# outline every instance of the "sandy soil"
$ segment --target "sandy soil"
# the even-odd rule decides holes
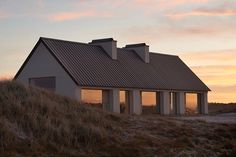
[[[187,120],[199,120],[208,122],[219,123],[235,124],[236,124],[236,113],[223,113],[221,114],[209,115],[193,116],[179,117],[180,119]]]

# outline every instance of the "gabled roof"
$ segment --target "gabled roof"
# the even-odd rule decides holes
[[[160,89],[194,91],[209,91],[209,89],[184,63],[178,56],[168,55],[156,53],[150,53],[150,63],[144,63],[134,51],[121,48],[117,49],[118,60],[114,60],[109,57],[103,49],[99,46],[82,43],[46,38],[40,38],[38,43],[42,42],[50,52],[65,70],[75,83],[80,86],[105,87],[130,88],[153,89],[155,90]],[[15,77],[16,78],[27,62],[37,46],[37,44],[18,72]]]

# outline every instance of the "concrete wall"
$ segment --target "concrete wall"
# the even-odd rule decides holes
[[[126,114],[130,114],[130,100],[129,91],[126,90],[125,93],[125,112]]]
[[[105,51],[112,59],[117,60],[117,41],[113,40],[109,41],[103,42],[92,42],[89,44],[97,45],[101,46]]]
[[[130,114],[135,114],[140,115],[142,113],[141,98],[141,94],[140,90],[139,90],[133,89],[135,90],[131,90],[127,93],[130,93],[128,94],[129,96],[129,100],[130,110]]]
[[[160,102],[161,104],[160,99],[161,95],[160,92],[156,92],[156,107],[157,113],[159,113],[161,112],[160,109],[161,111]]]
[[[198,93],[197,98],[198,96],[198,100],[199,112],[202,114],[208,114],[208,93],[206,92],[201,92],[203,93]]]
[[[135,51],[145,63],[149,63],[150,61],[149,50],[149,46],[148,45],[142,46],[144,45],[140,46],[136,46],[132,47],[132,45],[129,45],[129,47],[125,47],[126,49],[130,49]]]
[[[161,91],[160,94],[160,114],[163,115],[169,115],[170,113],[170,104],[169,106],[170,102],[170,98],[169,97],[170,95],[168,91]]]
[[[177,110],[179,105],[177,99],[177,92],[170,92],[170,100],[172,104],[172,107],[171,114],[176,115],[177,115]]]
[[[102,90],[102,99],[103,109],[109,111],[117,113],[120,113],[120,96],[119,89],[111,89],[109,90]]]
[[[185,113],[185,93],[183,92],[177,92],[176,95],[176,99],[177,111],[177,115],[184,115]]]
[[[56,60],[50,53],[42,43],[40,43],[38,47],[27,63],[24,68],[18,76],[16,80],[28,85],[29,81],[29,78],[55,76],[56,78],[56,93],[67,96],[72,98],[76,98],[78,101],[80,98],[80,88],[76,86],[74,82],[61,66]]]

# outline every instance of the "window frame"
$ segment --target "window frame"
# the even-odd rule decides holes
[[[56,90],[56,77],[54,76],[46,76],[44,77],[32,77],[28,78],[28,81],[29,85],[34,86],[36,87],[45,89],[51,91],[55,92]],[[49,88],[38,86],[34,84],[31,83],[31,81],[35,79],[35,80],[38,79],[47,79],[45,78],[53,79],[54,80],[54,84],[53,87],[55,88]]]

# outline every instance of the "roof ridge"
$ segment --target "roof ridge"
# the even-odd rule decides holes
[[[44,39],[48,40],[52,40],[65,42],[72,43],[81,44],[89,46],[101,47],[98,45],[94,45],[87,43],[80,42],[67,40],[53,38],[45,37],[40,37],[40,39],[44,40]],[[150,52],[150,54],[158,55],[162,55],[176,57],[180,57],[178,55],[174,55],[161,53],[154,52]],[[133,53],[133,50],[130,50],[122,48],[117,47],[117,49],[128,51],[132,51]]]
[[[89,46],[92,46],[99,47],[99,45],[92,45],[88,43],[79,42],[75,41],[66,40],[53,38],[44,37],[40,37],[40,39],[45,40],[43,39],[50,40],[58,41],[72,43],[81,44]]]
[[[132,52],[136,52],[132,49],[128,49],[122,48],[117,47],[117,50],[127,51]]]
[[[169,56],[174,57],[180,57],[178,55],[174,55],[161,53],[154,52],[150,52],[150,54],[159,55]]]

